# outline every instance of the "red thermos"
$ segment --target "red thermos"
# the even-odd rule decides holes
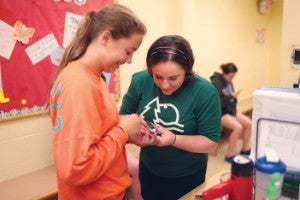
[[[203,192],[202,195],[203,200],[212,200],[227,195],[229,200],[253,200],[253,175],[254,165],[251,159],[242,155],[238,155],[234,157],[231,167],[231,175],[230,179],[211,188]]]

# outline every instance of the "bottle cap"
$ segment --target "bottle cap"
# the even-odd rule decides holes
[[[231,168],[231,172],[234,176],[235,175],[243,177],[248,177],[253,175],[253,171],[254,167],[253,161],[249,158],[245,156],[240,155],[236,155],[233,160]]]
[[[255,165],[256,170],[267,174],[271,174],[277,172],[281,173],[281,174],[286,172],[286,165],[280,160],[277,162],[269,162],[267,161],[265,156],[256,160]]]

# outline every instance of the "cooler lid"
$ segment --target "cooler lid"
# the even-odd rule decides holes
[[[280,159],[279,162],[269,162],[267,161],[265,156],[256,160],[255,165],[256,170],[260,171],[264,173],[271,174],[275,172],[277,172],[281,173],[281,174],[286,172],[286,166]]]

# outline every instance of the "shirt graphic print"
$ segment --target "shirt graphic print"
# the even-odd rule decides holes
[[[146,105],[140,115],[141,117],[145,118],[146,114],[147,115],[155,116],[153,118],[153,122],[157,124],[161,125],[165,128],[171,131],[183,132],[184,130],[184,125],[179,123],[180,115],[179,111],[177,107],[170,103],[161,103],[158,96],[157,96],[147,104]]]

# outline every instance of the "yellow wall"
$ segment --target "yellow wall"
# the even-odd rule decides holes
[[[23,174],[49,166],[52,164],[51,149],[51,130],[49,116],[44,114],[35,116],[18,119],[17,120],[3,121],[0,122],[0,182],[10,179]]]
[[[234,62],[239,69],[239,71],[234,81],[236,89],[242,88],[243,92],[239,96],[240,100],[252,98],[252,94],[257,87],[268,85],[278,85],[280,81],[279,71],[280,67],[280,55],[283,0],[274,1],[271,12],[267,14],[262,14],[258,12],[257,1],[251,0],[245,0],[241,1],[233,0],[216,0],[212,1],[202,0],[176,0],[154,1],[124,0],[119,0],[118,2],[128,6],[137,13],[144,22],[148,28],[148,32],[141,47],[134,56],[132,65],[121,66],[121,97],[125,93],[130,82],[130,76],[135,72],[145,67],[145,58],[147,50],[153,41],[162,35],[167,34],[178,34],[182,35],[190,41],[195,55],[195,71],[208,80],[213,71],[219,71],[219,65],[226,62]],[[265,29],[264,43],[256,43],[257,29]]]
[[[284,3],[284,15],[283,19],[282,40],[281,56],[280,79],[280,85],[288,87],[292,87],[293,83],[297,83],[298,77],[300,77],[300,65],[298,65],[298,69],[296,70],[291,68],[291,62],[292,46],[297,45],[299,49],[300,47],[300,29],[298,21],[299,21],[300,16],[299,11],[300,5],[300,1],[289,0],[285,0]]]
[[[240,99],[251,98],[252,92],[258,87],[265,85],[277,85],[280,81],[280,59],[282,15],[283,0],[276,0],[270,14],[260,14],[255,0],[173,0],[118,0],[118,2],[131,8],[146,24],[148,32],[140,48],[134,55],[132,64],[121,66],[120,76],[121,80],[121,96],[125,93],[129,85],[132,73],[145,68],[145,58],[147,50],[154,40],[165,34],[181,34],[189,40],[194,50],[196,62],[195,69],[201,76],[208,78],[218,67],[221,63],[231,61],[236,63],[239,69],[235,82],[236,88],[243,88]],[[49,118],[46,114],[38,116],[21,119],[0,122],[0,182],[7,179],[44,167],[51,164],[51,132]],[[263,44],[256,43],[256,29],[265,28],[265,40]],[[291,8],[294,1],[290,0]],[[287,77],[281,76],[282,80]],[[299,9],[300,4],[296,3]]]

